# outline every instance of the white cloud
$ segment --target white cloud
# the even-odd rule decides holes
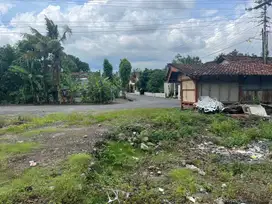
[[[255,11],[240,15],[236,20],[230,20],[209,9],[206,14],[213,15],[213,17],[197,18],[187,18],[187,13],[180,12],[180,10],[156,9],[162,7],[169,8],[174,6],[182,8],[192,8],[194,5],[194,1],[182,0],[177,1],[173,4],[163,3],[164,1],[155,5],[155,9],[147,9],[148,5],[143,1],[137,1],[137,3],[124,7],[120,7],[122,1],[115,0],[99,1],[94,2],[89,2],[82,5],[72,5],[67,9],[63,9],[59,6],[49,6],[39,13],[34,12],[17,14],[9,23],[14,27],[0,27],[0,32],[5,33],[4,38],[0,38],[0,45],[8,43],[14,43],[21,38],[20,33],[29,31],[29,26],[35,27],[41,32],[45,33],[44,20],[45,15],[54,21],[60,27],[67,23],[72,28],[73,34],[69,40],[64,44],[66,52],[73,54],[86,61],[100,66],[105,57],[115,60],[114,64],[118,63],[119,59],[126,57],[131,61],[133,65],[142,68],[146,67],[151,68],[161,68],[174,57],[176,53],[195,55],[202,57],[206,60],[212,59],[215,56],[206,56],[223,48],[230,47],[223,52],[231,51],[235,48],[242,52],[256,53],[260,54],[260,41],[254,41],[251,43],[241,43],[235,47],[231,46],[256,35],[260,28],[256,28],[257,23],[252,21],[252,17],[258,15]],[[235,8],[232,13],[235,15]]]
[[[218,10],[214,10],[216,9],[212,10],[204,10],[202,14],[202,16],[207,17],[213,16],[214,15],[218,13]]]
[[[9,9],[13,7],[13,5],[9,3],[1,3],[0,1],[0,16],[6,14],[7,13]]]

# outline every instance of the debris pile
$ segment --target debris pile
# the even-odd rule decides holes
[[[191,170],[194,171],[198,172],[200,175],[205,176],[206,174],[204,171],[193,165],[186,164],[186,168]]]
[[[211,153],[216,154],[227,157],[232,158],[238,159],[244,161],[264,160],[268,158],[270,154],[269,147],[269,141],[257,141],[259,142],[254,142],[250,144],[243,148],[235,148],[229,149],[225,147],[221,146],[218,146],[211,142],[205,142],[201,144],[198,145],[198,149],[199,149],[205,153]]]
[[[222,111],[224,106],[223,105],[221,102],[214,98],[212,98],[208,96],[201,96],[198,100],[198,102],[193,105],[201,112],[207,113],[211,113],[218,112]]]

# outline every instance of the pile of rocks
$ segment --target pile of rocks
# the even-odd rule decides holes
[[[142,133],[133,132],[131,135],[127,136],[126,134],[122,133],[118,134],[117,139],[120,141],[125,141],[129,142],[132,146],[136,146],[146,151],[152,149],[158,145],[151,142],[149,137],[148,136],[148,132],[144,131],[140,132]]]

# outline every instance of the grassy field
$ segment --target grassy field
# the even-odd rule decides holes
[[[24,116],[0,119],[0,183],[0,203],[63,203],[67,204],[84,203],[89,204],[120,203],[169,203],[221,203],[237,203],[268,204],[272,199],[272,171],[271,154],[267,153],[266,157],[259,159],[246,155],[231,154],[225,155],[212,150],[200,149],[199,145],[210,144],[221,150],[243,152],[249,144],[258,141],[263,141],[272,152],[272,124],[259,118],[234,119],[220,114],[212,115],[205,115],[190,111],[182,111],[175,109],[137,109],[95,114],[53,114],[42,117]],[[34,167],[29,167],[28,162],[33,159],[37,159],[38,165]]]

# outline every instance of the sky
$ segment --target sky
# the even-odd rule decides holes
[[[261,55],[261,26],[257,17],[260,15],[260,10],[248,11],[244,9],[254,6],[253,0],[136,0],[65,0],[26,0],[22,1],[12,0],[0,0],[0,46],[7,44],[14,44],[22,38],[22,33],[30,32],[28,27],[33,27],[45,34],[44,17],[46,16],[55,22],[59,27],[61,33],[63,25],[68,25],[73,33],[64,44],[65,52],[76,56],[88,63],[93,71],[102,69],[104,59],[107,57],[117,71],[121,58],[127,58],[132,64],[133,68],[148,68],[153,69],[162,68],[173,59],[176,54],[198,56],[204,61],[212,60],[221,52],[227,53],[237,48],[240,52]],[[269,17],[272,12],[269,7]]]

